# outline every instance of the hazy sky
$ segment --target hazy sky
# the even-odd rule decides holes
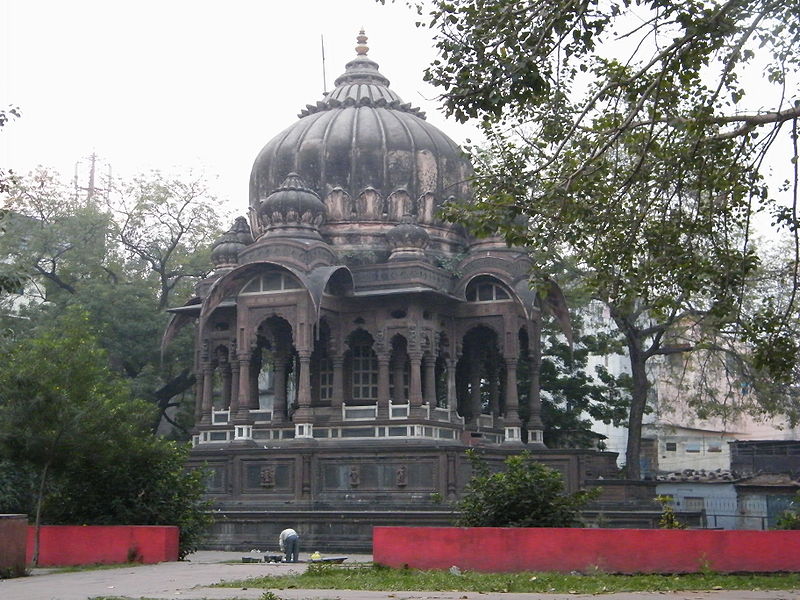
[[[320,35],[324,35],[328,90],[354,54],[355,37],[363,25],[369,38],[370,54],[404,100],[424,109],[430,121],[459,143],[477,134],[474,128],[444,120],[436,99],[437,91],[422,81],[422,71],[434,57],[430,31],[413,25],[418,17],[400,0],[383,5],[371,0],[0,0],[0,106],[18,105],[23,116],[0,130],[0,165],[24,174],[41,163],[71,177],[79,160],[85,175],[86,157],[94,151],[122,177],[153,169],[182,172],[191,169],[206,173],[223,203],[241,213],[247,205],[249,171],[258,152],[271,138],[296,121],[299,110],[322,97],[323,85]],[[761,74],[752,68],[749,101],[754,109],[770,107],[774,99],[767,89],[767,101],[760,102]],[[771,158],[781,181],[789,171],[787,132]]]
[[[383,6],[372,0],[231,0],[224,2],[177,0],[0,0],[0,105],[19,105],[23,116],[0,131],[0,164],[23,174],[41,163],[72,177],[76,163],[93,152],[112,165],[114,173],[125,177],[154,168],[165,170],[202,170],[211,178],[222,201],[242,213],[247,205],[250,166],[263,145],[296,120],[298,111],[322,98],[323,84],[320,35],[324,36],[328,90],[354,54],[355,37],[363,25],[369,38],[370,54],[401,98],[427,111],[429,119],[459,143],[475,131],[445,120],[437,108],[436,90],[422,81],[422,70],[434,58],[430,32],[415,27],[416,16],[402,2]]]

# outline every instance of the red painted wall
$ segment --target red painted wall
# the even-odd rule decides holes
[[[173,526],[41,526],[39,566],[60,566],[125,563],[132,560],[144,563],[154,563],[166,561],[176,561],[178,557],[178,547],[179,529]],[[35,528],[31,525],[28,529],[27,544],[27,562],[31,563],[33,552]]]
[[[748,571],[753,572],[800,571],[800,531],[759,531],[532,528],[375,527],[373,531],[373,561],[387,566],[426,569],[447,569],[454,565],[462,569],[489,572],[549,571],[561,572],[599,570],[607,572],[634,573],[665,573],[694,572],[707,567],[718,572]]]
[[[12,574],[24,574],[26,563],[25,557],[26,541],[27,516],[15,514],[0,514],[0,571],[7,571]]]

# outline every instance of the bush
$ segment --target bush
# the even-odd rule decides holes
[[[790,509],[783,512],[779,517],[776,523],[775,529],[784,530],[796,530],[800,529],[800,514],[798,511],[798,507],[800,507],[800,492],[798,492],[792,502]]]
[[[600,489],[565,494],[563,481],[560,473],[534,460],[528,452],[509,457],[504,461],[505,471],[491,473],[485,461],[473,450],[468,450],[467,455],[474,471],[463,499],[456,504],[461,516],[457,517],[457,525],[467,527],[570,527],[582,525],[578,514],[585,504],[599,495]]]
[[[656,501],[661,505],[661,514],[658,523],[659,529],[686,529],[686,525],[679,520],[676,515],[671,503],[673,499],[669,496],[660,495],[656,497]]]
[[[156,407],[146,401],[133,399],[127,384],[108,369],[106,355],[89,331],[85,315],[75,310],[32,337],[10,346],[0,367],[0,512],[27,512],[38,523],[104,525],[175,525],[181,528],[180,558],[197,548],[200,537],[210,523],[209,505],[204,499],[203,472],[184,470],[188,447],[153,435],[151,429]]]

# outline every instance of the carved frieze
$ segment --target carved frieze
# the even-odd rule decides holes
[[[244,264],[264,260],[296,266],[305,271],[309,271],[318,266],[336,265],[339,261],[334,252],[325,244],[321,242],[314,244],[308,248],[290,242],[280,241],[282,242],[258,243],[254,244],[241,253],[240,260]]]
[[[449,274],[442,270],[434,267],[428,267],[418,264],[412,265],[381,265],[362,267],[353,267],[354,282],[357,289],[382,288],[389,286],[402,287],[410,285],[422,285],[441,291],[449,291],[452,286],[452,280]]]
[[[260,483],[261,487],[268,488],[273,488],[275,485],[275,467],[272,465],[268,465],[261,468],[260,473]]]
[[[395,480],[396,486],[402,488],[408,485],[408,471],[406,465],[401,465],[397,467]]]
[[[361,479],[360,471],[360,467],[357,465],[350,466],[348,477],[350,487],[359,487]]]

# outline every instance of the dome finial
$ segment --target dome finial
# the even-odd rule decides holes
[[[366,44],[368,39],[366,35],[363,27],[362,27],[358,36],[357,35],[357,40],[358,44],[355,49],[358,56],[366,56],[369,50],[368,46]]]

